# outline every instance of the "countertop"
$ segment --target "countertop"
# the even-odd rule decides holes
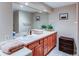
[[[56,31],[43,31],[43,33],[41,34],[35,34],[24,36],[16,37],[18,38],[14,39],[22,42],[26,45],[30,43],[38,40],[45,37],[54,33],[56,33]]]
[[[28,44],[41,39],[42,38],[43,38],[50,35],[54,33],[56,33],[56,31],[50,31],[52,32],[48,31],[43,31],[43,33],[41,34],[35,34],[24,36],[15,37],[17,38],[13,40],[17,40],[21,42],[26,45],[28,45]],[[12,54],[12,56],[17,56],[15,55],[19,56],[30,55],[32,54],[32,51],[27,48],[24,48]],[[0,55],[2,56],[7,54],[3,53],[0,49]],[[25,52],[27,53],[23,53],[24,52]],[[27,52],[27,51],[28,51],[29,52]]]

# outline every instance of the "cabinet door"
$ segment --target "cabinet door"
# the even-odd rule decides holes
[[[31,51],[32,49],[32,56],[34,56],[34,48],[30,48],[28,44],[26,47],[30,49]]]
[[[52,35],[48,37],[48,50],[49,52],[52,48],[53,41],[52,40]]]
[[[44,54],[45,56],[48,52],[48,41],[46,37],[44,40]]]
[[[28,45],[27,44],[27,48],[31,49],[32,51],[32,56],[35,56],[35,47],[39,45],[39,41],[37,41],[32,43]]]
[[[30,50],[32,50],[32,56],[36,55],[35,54],[34,48]]]
[[[39,45],[39,41],[35,41],[37,42],[34,42],[30,44],[29,45],[29,49],[33,49],[35,47]]]
[[[57,33],[55,33],[52,35],[53,47],[56,45],[57,39]]]
[[[44,55],[43,52],[43,45],[41,44],[39,45],[38,46],[34,48],[34,52],[33,56],[43,56]]]

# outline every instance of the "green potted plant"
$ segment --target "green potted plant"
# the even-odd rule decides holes
[[[51,25],[47,25],[47,27],[48,31],[49,31],[53,30],[53,26],[50,24]]]
[[[45,30],[47,29],[47,26],[46,25],[42,25],[41,28]]]

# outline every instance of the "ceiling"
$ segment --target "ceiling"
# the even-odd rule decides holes
[[[56,8],[65,6],[77,3],[75,2],[45,2],[43,3],[53,8]]]
[[[20,2],[22,3],[15,3],[15,1],[12,5],[13,9],[13,11],[20,10],[30,12],[40,12],[40,10],[38,8],[43,7],[43,5],[40,5],[40,3],[38,2],[33,3],[35,2],[31,2],[30,2],[28,6],[24,5],[24,3]],[[72,4],[75,4],[75,2],[43,2],[42,4],[45,4],[47,8],[49,6],[51,8],[56,8],[61,7]],[[35,3],[39,4],[39,5],[35,5],[33,4],[37,4]],[[31,8],[30,5],[31,3],[32,3]],[[43,8],[41,8],[42,10],[41,11],[43,11]],[[32,7],[36,7],[36,8],[32,8]]]
[[[17,3],[13,3],[12,5],[13,11],[19,10],[23,11],[32,12],[36,12],[39,11],[28,6],[26,6],[22,4]]]

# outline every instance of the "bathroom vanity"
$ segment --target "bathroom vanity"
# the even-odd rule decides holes
[[[49,33],[37,35],[36,39],[33,40],[32,38],[33,41],[29,42],[26,44],[24,45],[31,50],[32,50],[32,55],[35,56],[46,56],[56,45],[57,36],[57,32],[51,32]]]

